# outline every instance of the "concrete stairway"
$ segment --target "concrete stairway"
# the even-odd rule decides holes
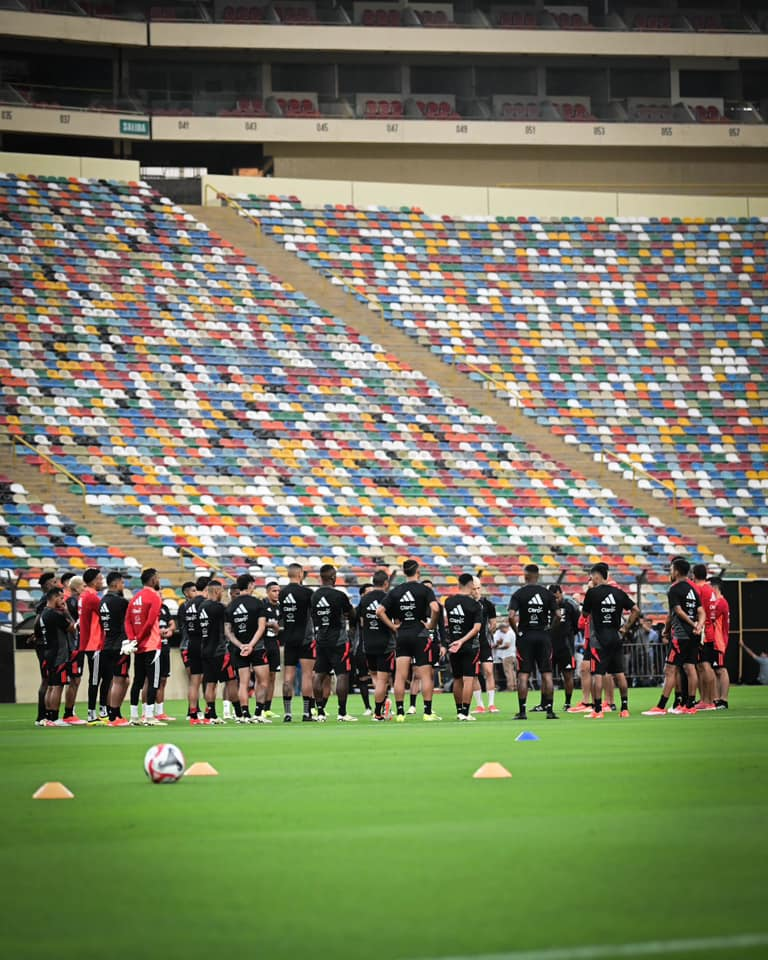
[[[729,574],[764,576],[765,572],[758,559],[745,550],[698,526],[696,522],[674,507],[671,495],[658,488],[652,492],[596,463],[591,456],[545,430],[526,415],[484,389],[387,322],[378,311],[371,310],[263,233],[250,220],[238,215],[230,206],[191,207],[187,210],[244,254],[259,263],[285,283],[300,291],[324,310],[342,320],[399,359],[437,383],[447,395],[469,404],[481,413],[487,415],[553,460],[612,489],[616,495],[693,539],[713,555],[722,554],[729,562]]]
[[[182,566],[180,559],[166,558],[160,549],[152,546],[143,538],[135,536],[112,518],[100,512],[97,507],[87,505],[82,495],[71,491],[71,484],[64,476],[44,473],[20,454],[14,455],[10,439],[4,432],[0,432],[0,468],[15,482],[22,484],[26,490],[30,501],[41,504],[52,503],[59,510],[88,531],[95,545],[116,547],[128,556],[135,558],[143,568],[153,567],[158,570],[163,586],[179,586],[183,581],[192,577],[198,564],[192,560],[196,567]],[[88,550],[84,547],[83,551],[87,557]],[[115,569],[121,565],[116,560]]]

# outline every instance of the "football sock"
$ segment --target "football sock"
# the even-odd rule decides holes
[[[522,697],[518,694],[519,713],[526,713],[526,703],[527,697]]]
[[[311,714],[312,698],[305,696],[303,698],[303,714],[308,717]]]
[[[231,703],[234,710],[236,718],[242,717],[243,713],[242,707],[238,701]]]
[[[244,718],[250,718],[250,715],[248,706],[242,706],[241,704],[241,716]]]
[[[478,690],[474,692],[473,696],[477,706],[481,707],[483,706],[482,691]]]
[[[398,715],[404,715],[404,700],[396,700],[396,711]]]
[[[87,717],[88,721],[97,720],[97,713],[95,709],[88,708],[87,713]]]
[[[688,709],[693,708],[695,703],[695,695],[689,695],[686,699],[686,704],[685,704]]]
[[[432,700],[426,700],[426,698],[423,702],[424,706],[424,714],[429,716],[432,712]]]
[[[70,708],[65,708],[64,713],[64,719],[74,716],[74,708],[72,707],[68,707]]]
[[[262,715],[264,711],[264,704],[261,702],[257,702],[255,708],[255,716],[258,717]]]
[[[47,719],[47,714],[48,712],[45,706],[45,692],[38,693],[38,695],[37,722]]]
[[[665,709],[668,701],[668,696],[664,696],[662,695],[659,700],[657,705],[659,709]]]
[[[48,720],[52,722],[56,722],[58,718],[58,710],[51,709],[46,711],[46,715]]]
[[[340,716],[345,716],[347,712],[347,694],[341,695],[340,693],[338,696],[338,711]]]
[[[414,707],[415,708],[417,704],[417,699],[418,695],[410,694],[409,695],[410,707]]]
[[[110,721],[116,720],[119,715],[119,708],[108,707],[108,717]]]
[[[624,696],[622,697],[621,698],[621,710],[623,711],[628,710],[628,697]]]
[[[682,695],[676,691],[673,705],[673,709],[676,709],[682,705],[683,699]]]
[[[138,720],[139,715],[138,710],[138,705],[130,704],[130,720]]]
[[[489,707],[495,705],[495,689],[487,691],[488,695],[488,703]]]
[[[153,719],[154,715],[155,707],[153,703],[145,705],[144,715],[146,719]]]
[[[384,712],[384,702],[375,701],[375,716],[382,716]]]
[[[567,695],[566,695],[564,703],[564,709],[568,710],[571,706],[571,697]]]
[[[99,708],[99,717],[103,718],[108,716],[108,709],[107,705],[101,704]]]
[[[155,716],[164,714],[164,703],[156,701],[155,706]]]
[[[292,711],[292,697],[288,696],[288,697],[284,696],[283,699],[284,712],[286,716],[291,715]]]
[[[188,708],[188,717],[191,719],[197,719],[199,715],[199,708]]]
[[[367,682],[360,681],[360,694],[363,701],[364,707],[366,710],[370,710],[369,686]]]
[[[215,701],[210,702],[206,702],[205,718],[210,719],[214,719],[218,716],[216,714]]]
[[[271,711],[272,704],[272,700],[271,698],[266,701],[265,702],[265,711]]]
[[[602,699],[595,697],[593,700],[593,711],[596,713],[601,713],[603,708],[602,703]]]
[[[471,706],[471,702],[469,703],[463,703],[461,708],[461,712],[462,712],[464,716],[469,716],[470,706]]]

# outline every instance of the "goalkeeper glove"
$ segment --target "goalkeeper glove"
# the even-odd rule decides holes
[[[133,654],[137,651],[138,645],[137,640],[124,640],[121,645],[121,655],[128,655]]]

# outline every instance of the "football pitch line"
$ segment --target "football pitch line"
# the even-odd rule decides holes
[[[739,950],[768,945],[768,933],[746,933],[736,935],[621,944],[581,946],[514,951],[494,954],[448,956],[436,958],[432,960],[600,960],[600,958],[629,958],[651,956],[664,956],[697,951],[728,950]]]

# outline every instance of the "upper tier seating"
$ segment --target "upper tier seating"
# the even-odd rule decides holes
[[[303,209],[299,203],[240,197],[239,201],[260,218],[263,228],[323,272],[382,310],[385,318],[482,383],[484,373],[543,427],[600,454],[606,448],[677,488],[680,505],[699,522],[764,557],[768,535],[768,419],[766,415],[768,364],[763,335],[768,314],[766,266],[768,223],[760,219],[729,220],[567,219],[541,222],[535,218],[455,219],[427,216],[416,210]]]
[[[89,485],[89,501],[173,558],[182,544],[234,567],[253,564],[280,574],[294,556],[316,568],[324,558],[335,558],[346,575],[369,576],[375,558],[417,556],[445,583],[463,566],[482,566],[505,587],[527,561],[536,560],[551,572],[567,565],[579,571],[596,557],[605,557],[624,581],[647,566],[663,577],[666,557],[679,551],[702,555],[694,543],[617,498],[610,490],[543,456],[488,419],[446,399],[437,386],[276,280],[145,185],[0,176],[0,260],[8,278],[0,288],[6,335],[0,345],[0,407],[5,424],[45,450]]]

